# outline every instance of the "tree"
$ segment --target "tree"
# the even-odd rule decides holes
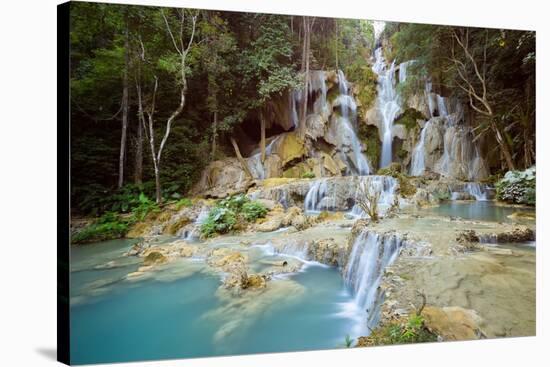
[[[197,14],[191,15],[190,36],[185,41],[186,18],[185,9],[174,9],[175,15],[171,14],[166,14],[161,8],[160,12],[166,27],[167,32],[175,50],[175,55],[170,55],[166,58],[158,61],[167,69],[175,72],[178,76],[179,96],[179,103],[175,109],[166,120],[164,132],[160,145],[156,148],[155,137],[155,128],[154,130],[156,101],[159,83],[158,75],[154,75],[154,85],[152,91],[150,106],[146,111],[148,118],[144,118],[143,98],[140,85],[137,86],[139,110],[143,125],[147,127],[146,131],[149,142],[153,164],[155,179],[155,195],[157,203],[161,203],[162,199],[160,176],[161,161],[163,150],[170,134],[172,125],[174,121],[181,113],[185,105],[187,89],[187,68],[186,61],[192,46],[195,34],[197,18]],[[170,23],[177,23],[177,32],[173,31],[174,26]]]

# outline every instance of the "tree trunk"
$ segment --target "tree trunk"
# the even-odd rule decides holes
[[[230,136],[230,140],[232,144],[236,154],[237,158],[239,161],[242,167],[249,179],[253,180],[254,178],[250,171],[248,166],[241,154],[238,146],[234,138]]]
[[[123,84],[122,107],[122,129],[120,146],[119,163],[118,188],[122,187],[124,180],[124,160],[125,156],[127,135],[128,117],[128,80],[129,58],[129,38],[128,23],[126,23],[125,36],[125,64],[123,74]]]
[[[211,155],[212,159],[214,159],[216,154],[217,146],[217,110],[213,115],[213,129],[212,144]]]
[[[265,120],[263,115],[264,114],[260,112],[260,117],[261,137],[261,161],[262,165],[265,161],[266,157],[266,146],[265,127]]]
[[[491,127],[495,135],[497,141],[501,149],[501,151],[505,159],[508,170],[515,170],[515,166],[512,155],[510,152],[510,149],[497,124],[492,118],[491,121]]]
[[[139,185],[142,184],[143,178],[143,131],[144,127],[141,119],[138,117],[138,128],[136,142],[135,167],[134,165],[134,183]]]

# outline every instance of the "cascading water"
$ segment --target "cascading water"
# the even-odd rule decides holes
[[[377,107],[381,113],[383,120],[383,136],[380,166],[385,167],[391,163],[392,159],[392,148],[393,132],[392,134],[393,123],[400,110],[400,99],[395,88],[395,65],[393,61],[388,68],[381,47],[375,50],[375,63],[372,69],[378,76],[378,88]]]
[[[306,211],[311,212],[318,212],[322,210],[329,210],[335,208],[335,198],[334,193],[330,196],[328,185],[328,181],[325,179],[320,179],[313,182],[312,183],[309,190],[306,195],[304,202],[304,206]]]
[[[355,217],[362,217],[364,213],[357,204],[357,199],[360,194],[361,186],[364,186],[375,192],[380,194],[378,202],[380,210],[388,209],[394,202],[397,196],[396,191],[398,185],[395,178],[387,176],[358,176],[349,179],[344,185],[340,181],[328,178],[319,179],[310,183],[309,189],[305,197],[304,206],[306,212],[317,213],[323,210],[349,210],[349,202],[354,204],[349,214]]]
[[[200,237],[200,228],[207,218],[210,211],[209,207],[203,207],[200,212],[192,226],[191,229],[184,231],[182,236],[184,240],[191,242],[197,241]]]
[[[338,119],[338,128],[341,129],[340,134],[345,137],[344,141],[349,142],[353,159],[348,159],[347,155],[343,154],[344,162],[347,162],[348,168],[348,174],[366,175],[370,174],[370,167],[366,158],[362,151],[361,145],[354,128],[356,126],[357,116],[357,106],[354,99],[349,93],[349,86],[344,74],[340,69],[338,73],[339,88],[340,94],[337,98],[335,103],[340,106],[341,115]],[[340,150],[345,150],[345,147],[341,146]]]
[[[354,297],[354,303],[357,310],[366,313],[366,326],[363,319],[359,325],[361,329],[355,331],[359,333],[367,333],[378,324],[380,316],[380,307],[383,300],[383,294],[380,293],[379,288],[384,273],[384,269],[396,259],[404,242],[396,234],[386,234],[382,235],[364,229],[357,237],[354,242],[351,253],[344,271],[344,277],[346,286],[353,291]]]
[[[467,194],[468,197],[473,197],[477,201],[487,201],[488,197],[487,186],[479,183],[473,182],[464,184],[462,191],[456,191],[451,193],[451,200],[459,200],[463,197],[463,193]]]
[[[427,121],[421,131],[420,139],[413,151],[410,172],[410,176],[420,176],[424,173],[425,169],[425,146],[424,148],[426,132],[431,124],[431,121]]]

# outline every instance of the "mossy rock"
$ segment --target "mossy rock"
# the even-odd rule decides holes
[[[152,227],[150,223],[146,222],[139,222],[135,224],[134,224],[127,234],[126,237],[131,238],[136,238],[143,237],[148,234]]]
[[[417,128],[418,126],[417,120],[425,120],[424,115],[419,111],[413,108],[407,108],[394,122],[394,124],[399,124],[404,125],[407,130],[411,130]]]
[[[158,214],[158,215],[156,218],[157,223],[163,223],[167,221],[172,217],[173,213],[173,211],[169,210],[168,211],[164,211]]]
[[[165,234],[174,235],[182,228],[191,222],[191,221],[188,217],[184,216],[181,217],[177,219],[177,220],[170,223],[165,226],[164,231]]]
[[[301,158],[306,155],[306,150],[304,142],[298,135],[296,131],[282,135],[281,141],[277,145],[275,153],[281,158],[281,166],[284,167],[291,162]]]
[[[148,254],[144,259],[143,264],[147,266],[151,265],[155,265],[162,264],[166,263],[168,259],[161,253],[157,251],[153,251]]]
[[[360,123],[359,125],[358,134],[366,149],[365,153],[369,160],[372,166],[376,167],[379,165],[381,148],[381,143],[379,137],[379,132],[377,127],[372,125],[368,125],[365,123]]]

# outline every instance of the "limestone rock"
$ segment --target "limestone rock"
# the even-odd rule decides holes
[[[444,340],[470,340],[484,338],[485,336],[481,329],[482,319],[474,310],[466,309],[459,307],[445,307],[441,308],[429,306],[426,306],[422,312],[425,322],[425,326],[432,332],[438,335]]]

